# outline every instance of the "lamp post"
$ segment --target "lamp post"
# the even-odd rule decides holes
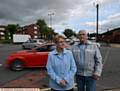
[[[99,24],[99,4],[97,2],[96,7],[96,14],[97,12],[96,17],[96,42],[98,42],[98,30],[99,26],[98,28]]]
[[[50,18],[50,27],[52,27],[52,15],[53,17],[54,13],[49,13],[48,15]]]

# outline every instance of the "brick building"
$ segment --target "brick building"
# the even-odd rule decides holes
[[[116,28],[114,29],[101,34],[99,37],[99,40],[102,41],[114,43],[120,43],[120,28]]]
[[[16,34],[28,34],[32,37],[30,38],[36,38],[34,39],[40,38],[44,37],[43,36],[40,31],[39,28],[39,26],[35,24],[29,24],[31,25],[27,25],[22,27],[18,27]],[[7,26],[3,25],[0,25],[0,40],[4,40],[5,38],[5,34],[7,30],[6,29]]]
[[[6,39],[5,38],[6,26],[4,25],[0,25],[0,40]]]
[[[39,26],[35,24],[30,24],[32,25],[27,25],[20,28],[18,30],[16,33],[17,34],[28,34],[32,37],[30,38],[37,38],[35,39],[43,37],[42,36],[42,35],[39,29]]]

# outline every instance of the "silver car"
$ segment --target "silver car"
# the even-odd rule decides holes
[[[44,43],[45,43],[45,41],[41,39],[31,39],[27,41],[22,44],[22,48],[25,49],[31,49],[36,47]]]

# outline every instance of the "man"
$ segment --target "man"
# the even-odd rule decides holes
[[[80,43],[72,47],[72,50],[73,54],[77,67],[76,79],[78,90],[79,91],[96,91],[96,80],[100,80],[99,79],[101,75],[102,69],[103,64],[102,66],[102,59],[101,54],[99,50],[99,49],[96,44],[91,42],[87,40],[87,34],[85,30],[80,30],[82,31],[79,31],[78,35],[80,42]]]

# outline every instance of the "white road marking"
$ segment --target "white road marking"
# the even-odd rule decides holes
[[[0,67],[4,65],[2,64],[0,64]]]
[[[104,66],[106,62],[110,52],[110,47],[108,47],[105,57],[103,60],[103,64]]]

